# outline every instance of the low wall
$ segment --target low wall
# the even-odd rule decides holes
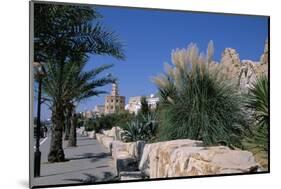
[[[114,160],[114,166],[118,175],[120,176],[121,180],[142,179],[147,177],[150,178],[161,178],[186,176],[209,175],[235,173],[240,173],[257,172],[261,166],[256,161],[252,153],[248,151],[236,150],[232,150],[225,146],[221,146],[205,147],[202,141],[200,141],[185,139],[176,140],[147,144],[143,141],[125,143],[119,140],[115,140],[116,136],[111,129],[111,131],[102,132],[106,134],[96,134],[96,139],[110,151]]]

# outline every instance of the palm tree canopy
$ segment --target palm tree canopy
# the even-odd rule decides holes
[[[74,51],[95,54],[110,55],[123,60],[125,57],[122,47],[122,43],[118,40],[118,36],[114,32],[110,31],[103,27],[101,23],[92,21],[101,17],[94,8],[90,6],[70,5],[40,4],[35,3],[34,10],[34,61],[41,61],[46,62],[51,57],[66,57]]]
[[[64,77],[62,84],[62,91],[61,98],[65,101],[77,102],[89,97],[94,96],[105,93],[107,92],[99,89],[99,87],[112,83],[116,80],[113,76],[109,75],[99,77],[99,74],[113,66],[112,64],[105,64],[95,68],[88,71],[84,70],[88,58],[81,56],[79,61],[79,58],[70,59],[63,69]],[[47,76],[44,80],[43,90],[46,95],[51,98],[55,102],[59,92],[57,88],[59,80],[59,70],[56,68],[57,64],[51,62],[46,64],[47,72]]]

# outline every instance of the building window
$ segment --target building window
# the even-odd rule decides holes
[[[113,106],[111,106],[111,109],[113,109]]]
[[[110,101],[113,102],[113,100]]]
[[[116,103],[118,103],[118,100],[116,100]]]

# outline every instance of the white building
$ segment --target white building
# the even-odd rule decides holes
[[[103,105],[96,105],[94,109],[94,113],[98,116],[99,116],[105,113],[105,106]]]
[[[142,96],[136,96],[134,97],[130,97],[129,99],[129,103],[125,106],[125,110],[127,110],[131,113],[133,113],[137,114],[141,108],[141,100]],[[147,102],[149,106],[151,109],[155,109],[157,106],[158,101],[159,103],[159,97],[155,97],[152,93],[151,95],[146,97]]]

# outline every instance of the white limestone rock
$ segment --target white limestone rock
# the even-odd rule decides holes
[[[169,148],[159,148],[156,158],[151,161],[150,170],[150,178],[159,178],[174,177],[187,176],[210,175],[221,174],[236,173],[240,173],[257,172],[260,166],[256,161],[252,153],[247,151],[237,150],[232,150],[227,147],[223,146],[218,146],[214,147],[183,147],[173,150]]]
[[[126,180],[139,180],[144,179],[144,175],[139,171],[136,171],[124,172],[125,171],[119,173],[120,179],[121,181]]]
[[[139,165],[139,170],[143,172],[146,176],[150,176],[154,174],[152,172],[156,171],[157,167],[159,156],[161,156],[164,154],[159,154],[160,151],[164,149],[169,151],[169,153],[170,153],[176,149],[184,147],[192,147],[203,146],[203,142],[201,141],[192,140],[186,139],[178,139],[180,140],[176,140],[147,144],[145,145],[143,150],[141,159]]]
[[[89,134],[89,138],[94,139],[96,138],[96,134],[95,131],[91,131],[87,134]]]

